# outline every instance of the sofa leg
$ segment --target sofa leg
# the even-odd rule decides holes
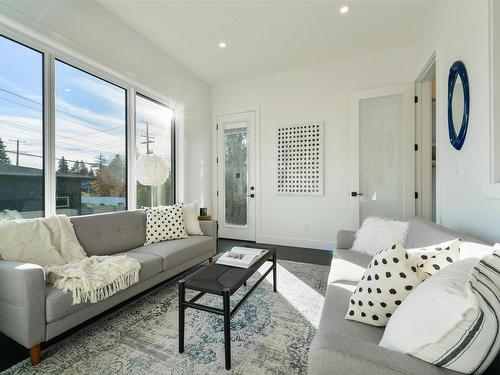
[[[42,345],[38,344],[29,349],[31,361],[32,365],[35,366],[39,364],[40,364],[41,360],[41,346]]]
[[[213,258],[211,256],[208,260],[209,264],[213,262]]]

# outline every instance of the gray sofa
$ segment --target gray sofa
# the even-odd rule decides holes
[[[217,225],[215,221],[199,221],[204,235],[169,241],[143,246],[146,234],[146,219],[144,210],[129,211],[76,217],[71,218],[78,239],[88,255],[118,255],[124,254],[140,261],[141,265],[139,276],[140,282],[96,304],[86,303],[72,305],[72,296],[59,290],[46,285],[42,267],[36,265],[0,260],[0,331],[30,350],[32,363],[37,364],[40,360],[40,343],[47,341],[151,287],[213,257],[217,251]]]
[[[411,356],[383,348],[378,345],[384,332],[384,328],[376,327],[344,319],[346,313],[350,297],[372,257],[365,254],[349,250],[353,244],[355,232],[349,231],[340,231],[337,235],[337,249],[333,257],[326,295],[319,326],[318,332],[312,343],[309,354],[309,375],[342,375],[347,374],[351,375],[364,374],[376,375],[389,374],[435,375],[458,374],[457,372],[438,367]],[[481,241],[418,218],[412,218],[410,222],[409,230],[405,246],[409,248],[421,247],[442,242],[459,237],[465,242],[472,242],[488,245]]]

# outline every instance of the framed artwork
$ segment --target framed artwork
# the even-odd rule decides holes
[[[324,122],[316,122],[314,123],[309,123],[277,128],[277,194],[290,195],[323,195],[323,140]]]

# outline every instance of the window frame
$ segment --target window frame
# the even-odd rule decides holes
[[[176,120],[175,122],[176,116],[175,109],[157,100],[138,91],[135,91],[134,96],[134,135],[136,138],[136,123],[137,119],[135,115],[136,101],[137,96],[150,101],[168,109],[172,110],[173,114],[171,121],[171,172],[173,193],[174,203],[177,203],[177,186],[176,163],[176,133],[175,128]],[[137,180],[135,180],[135,189],[137,192]],[[134,150],[136,150],[136,144],[138,143],[134,142]],[[135,199],[136,203],[137,203],[137,198]]]
[[[125,172],[126,196],[125,194],[126,208],[124,211],[129,211],[129,198],[128,200],[129,192],[129,162],[128,158],[129,152],[129,144],[128,140],[130,135],[129,130],[130,119],[128,107],[129,107],[129,99],[128,101],[129,91],[126,86],[122,86],[112,81],[102,77],[92,72],[85,70],[79,66],[52,55],[51,62],[53,65],[53,93],[54,107],[53,111],[54,121],[54,166],[54,173],[55,189],[54,191],[55,199],[57,199],[56,191],[57,187],[57,180],[56,176],[57,164],[55,153],[56,146],[55,143],[56,134],[55,121],[56,114],[55,103],[55,97],[56,80],[55,67],[57,62],[64,64],[81,72],[89,75],[124,90],[125,94],[125,154],[124,152],[125,160]],[[55,206],[55,210],[57,210],[57,206]]]
[[[45,217],[56,215],[56,188],[55,127],[55,64],[57,60],[102,80],[124,89],[126,97],[126,114],[125,118],[126,136],[125,144],[126,166],[126,211],[137,209],[137,186],[135,168],[136,150],[135,101],[136,94],[171,109],[173,113],[172,124],[172,148],[171,152],[174,202],[177,202],[178,196],[177,184],[178,179],[176,166],[177,162],[176,111],[175,106],[166,104],[174,102],[170,99],[139,82],[133,80],[111,68],[36,32],[5,17],[0,16],[0,36],[4,37],[42,54],[43,60],[43,151],[44,158],[43,165],[44,182],[43,187],[43,204]]]
[[[42,134],[42,195],[42,205],[43,217],[47,217],[47,211],[48,207],[47,200],[47,175],[48,175],[46,166],[48,145],[47,127],[49,122],[47,107],[48,93],[47,76],[48,70],[48,63],[46,53],[42,50],[33,46],[32,46],[22,39],[20,40],[9,35],[5,35],[0,28],[0,36],[10,41],[40,54],[41,56],[42,93],[42,122],[41,126]]]

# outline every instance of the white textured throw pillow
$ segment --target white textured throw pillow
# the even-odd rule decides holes
[[[419,286],[403,303],[388,323],[379,346],[409,354],[426,361],[459,372],[474,374],[481,374],[491,363],[498,354],[500,347],[500,337],[498,333],[500,322],[500,250],[479,260],[472,258],[459,261],[431,277]]]
[[[146,223],[146,240],[145,245],[169,240],[187,238],[187,234],[185,229],[183,211],[183,204],[176,204],[172,206],[155,207],[146,209],[147,222]]]
[[[411,256],[402,245],[397,244],[387,249],[380,251],[374,256],[352,296],[346,318],[375,326],[385,326],[398,307],[411,292],[415,288],[431,274],[437,273],[442,268],[459,259],[459,239],[445,243],[446,247],[435,246],[439,249],[422,256],[420,254]]]
[[[409,222],[396,221],[375,217],[368,217],[363,222],[361,228],[357,231],[354,242],[352,246],[352,250],[372,255],[376,254],[378,251],[389,248],[396,243],[403,244],[405,243],[409,226]]]
[[[184,214],[184,218],[186,231],[188,235],[203,235],[198,218],[198,201],[190,203],[184,204],[183,210]]]

